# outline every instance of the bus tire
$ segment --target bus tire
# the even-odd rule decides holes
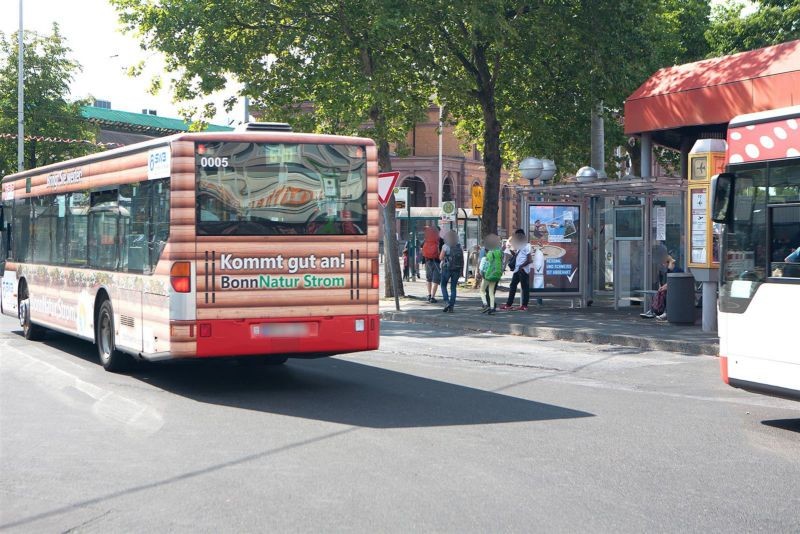
[[[20,290],[20,295],[18,303],[18,316],[20,324],[23,330],[23,335],[26,340],[35,341],[42,340],[46,334],[46,329],[31,322],[30,311],[30,301],[27,286],[23,284]]]
[[[105,370],[112,372],[120,372],[127,369],[131,360],[129,356],[119,351],[115,347],[114,330],[114,320],[113,309],[110,301],[106,299],[102,301],[97,313],[97,319],[95,323],[95,343],[97,347],[99,359]]]

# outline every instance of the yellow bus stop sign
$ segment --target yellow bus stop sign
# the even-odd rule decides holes
[[[484,199],[484,188],[479,185],[473,185],[471,190],[472,204],[472,212],[473,216],[482,216]]]

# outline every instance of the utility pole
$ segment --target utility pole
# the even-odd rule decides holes
[[[24,50],[23,25],[23,0],[19,0],[19,18],[18,41],[18,144],[17,150],[18,164],[18,171],[24,170],[24,76],[24,64],[23,60]]]
[[[245,96],[244,99],[244,123],[246,124],[250,122],[250,107],[249,96]]]

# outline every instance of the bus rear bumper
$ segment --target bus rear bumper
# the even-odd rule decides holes
[[[277,354],[286,356],[297,355],[329,355],[378,349],[380,330],[378,315],[349,316],[267,319],[215,320],[197,321],[196,333],[197,347],[196,356],[200,358],[215,357]]]

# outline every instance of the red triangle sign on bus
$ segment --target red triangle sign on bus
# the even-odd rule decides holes
[[[378,174],[378,199],[380,204],[385,207],[387,204],[397,182],[400,173],[397,170],[392,172],[384,172]]]

